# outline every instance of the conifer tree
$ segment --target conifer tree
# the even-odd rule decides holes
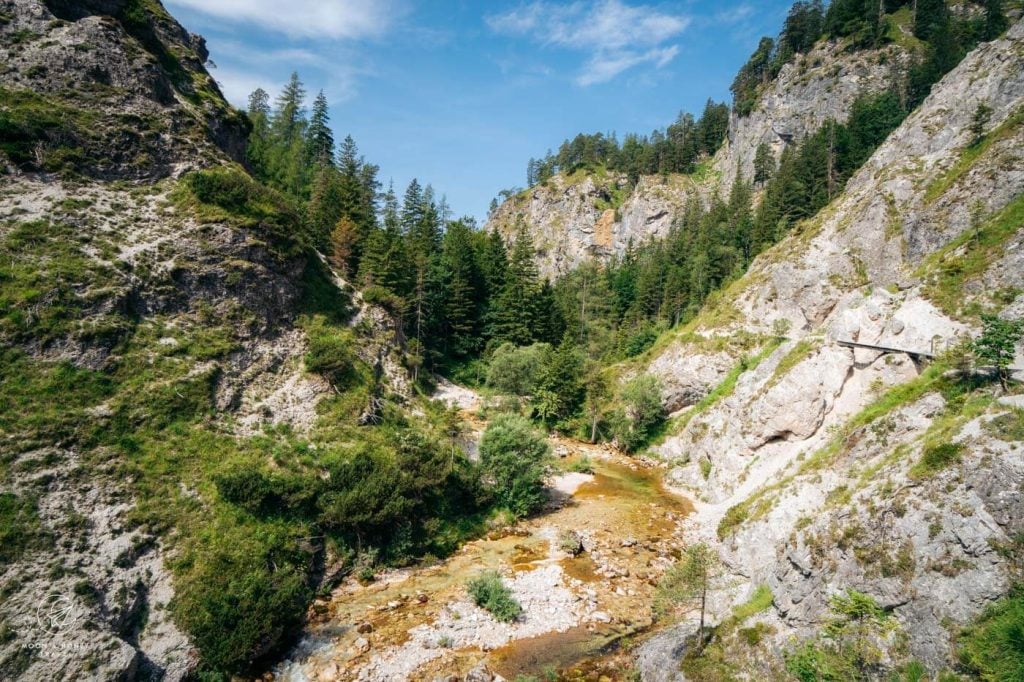
[[[307,135],[307,160],[315,167],[334,164],[334,141],[333,134],[329,126],[329,117],[328,104],[322,89],[314,100]]]
[[[304,107],[305,89],[297,73],[293,72],[289,81],[276,101],[270,128],[273,148],[268,170],[272,181],[278,188],[295,197],[305,198],[307,194],[308,174],[306,159],[305,133],[307,125]]]
[[[1009,26],[1009,22],[1004,12],[1002,0],[984,0],[985,20],[985,26],[982,37],[985,41],[997,39]]]
[[[270,125],[271,112],[268,93],[261,88],[257,88],[249,97],[247,113],[252,124],[252,128],[247,149],[247,160],[252,167],[256,176],[261,179],[267,180],[269,156],[271,152]]]
[[[314,244],[321,248],[328,242],[331,232],[342,216],[341,206],[340,179],[336,170],[332,165],[322,165],[317,170],[306,212],[306,218],[307,228]],[[353,265],[349,263],[347,267]]]
[[[532,240],[526,228],[520,228],[512,249],[504,284],[494,305],[492,327],[492,335],[496,340],[509,342],[519,345],[528,345],[536,338],[534,328],[538,318],[536,303],[539,290],[538,273],[534,260],[535,252]]]
[[[775,159],[770,146],[767,142],[763,142],[758,145],[755,156],[754,163],[754,183],[759,186],[763,186],[771,177],[775,170]]]
[[[443,285],[445,290],[443,298],[442,339],[446,351],[455,356],[464,357],[479,349],[480,336],[479,331],[480,301],[483,292],[482,279],[477,266],[472,241],[472,232],[466,219],[449,223],[444,237],[441,253],[441,268]]]

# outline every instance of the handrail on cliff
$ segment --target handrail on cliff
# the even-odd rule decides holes
[[[836,340],[838,346],[854,349],[859,348],[878,351],[884,354],[889,353],[900,353],[905,354],[916,362],[922,359],[934,360],[935,354],[929,351],[921,351],[897,348],[879,345],[843,340]]]

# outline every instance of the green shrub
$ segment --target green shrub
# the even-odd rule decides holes
[[[42,546],[48,536],[43,531],[39,520],[37,506],[34,500],[9,493],[0,493],[0,566],[16,561],[28,550]]]
[[[984,680],[995,682],[1007,682],[1024,680],[1024,587],[1018,585],[1004,598],[988,607],[973,626],[965,630],[959,641],[961,662]]]
[[[571,463],[568,468],[569,471],[577,473],[589,474],[593,474],[595,470],[594,464],[588,455],[583,455]]]
[[[180,183],[185,192],[176,192],[175,200],[194,209],[198,219],[203,222],[228,222],[244,227],[258,227],[288,255],[296,255],[304,250],[305,246],[312,243],[295,208],[286,197],[254,180],[238,167],[226,166],[193,172],[184,177]]]
[[[522,614],[522,607],[513,597],[511,592],[504,584],[499,574],[493,570],[482,574],[469,582],[467,588],[476,605],[490,612],[498,620],[504,622],[513,622]]]
[[[869,595],[848,589],[844,594],[834,595],[830,601],[831,616],[820,635],[786,652],[784,658],[788,671],[801,682],[837,682],[849,680],[874,679],[873,673],[886,657],[885,647],[893,642],[892,636],[898,628],[897,622]]]
[[[641,354],[652,346],[659,336],[659,330],[653,326],[647,325],[631,336],[626,341],[624,351],[627,358],[635,357]]]
[[[628,382],[620,391],[619,399],[624,406],[613,420],[613,433],[620,446],[628,452],[635,452],[647,444],[659,426],[663,424],[664,420],[660,383],[654,376],[644,374]]]
[[[397,314],[402,312],[405,305],[403,299],[386,288],[378,285],[372,285],[365,288],[362,292],[363,301],[368,304],[379,306],[390,312]]]
[[[911,473],[917,476],[925,476],[933,474],[960,462],[964,446],[959,443],[943,443],[926,449],[921,459],[914,467]]]
[[[251,467],[238,467],[219,474],[214,477],[214,482],[219,494],[225,501],[239,506],[251,512],[259,512],[267,508],[274,495],[273,483],[267,475],[260,471]]]
[[[853,667],[852,662],[832,651],[821,647],[814,640],[803,643],[795,649],[785,653],[784,659],[787,670],[797,679],[801,682],[844,682],[859,679],[857,672]]]
[[[344,386],[352,377],[354,369],[354,355],[352,349],[352,337],[349,330],[328,325],[320,319],[307,327],[308,347],[304,360],[307,371],[320,374],[336,387]]]
[[[535,391],[536,382],[544,356],[550,349],[549,344],[539,343],[523,347],[518,347],[510,343],[504,343],[493,353],[487,375],[487,385],[500,392],[522,396],[530,395]]]
[[[189,634],[200,651],[203,664],[215,672],[244,673],[254,661],[284,644],[288,636],[302,623],[311,594],[305,580],[309,557],[294,546],[286,528],[273,526],[255,527],[222,525],[208,530],[202,539],[187,552],[177,565],[176,593],[171,603],[172,615]]]
[[[480,443],[481,467],[485,482],[489,487],[497,504],[506,507],[517,516],[525,516],[539,509],[546,500],[544,480],[549,472],[551,464],[550,448],[545,437],[535,429],[527,419],[514,414],[502,414],[493,419],[483,434]]]
[[[250,201],[258,195],[258,186],[251,178],[239,171],[235,171],[223,168],[197,171],[186,176],[184,181],[189,188],[200,202],[218,206],[236,212],[246,212]]]

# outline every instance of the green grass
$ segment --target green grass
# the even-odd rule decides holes
[[[1020,409],[1013,409],[1009,412],[998,416],[985,424],[985,430],[993,437],[1006,441],[1024,441],[1024,410]]]
[[[955,317],[975,317],[983,311],[976,305],[966,306],[964,293],[967,283],[981,276],[1000,258],[1005,254],[1005,245],[1024,225],[1024,194],[1016,198],[1000,211],[984,220],[977,230],[968,229],[938,251],[928,256],[914,274],[926,281],[924,292],[927,298],[948,314]]]
[[[282,256],[291,257],[306,253],[310,240],[303,228],[297,209],[287,197],[255,181],[238,166],[222,166],[217,168],[192,172],[184,177],[171,194],[171,199],[179,209],[191,214],[201,223],[224,223],[237,227],[257,229],[266,237]]]
[[[1018,585],[1005,597],[987,608],[974,624],[963,632],[958,641],[961,663],[983,680],[994,682],[1012,682],[1024,679],[1024,588]]]
[[[994,144],[1014,134],[1019,126],[1024,123],[1024,108],[1014,113],[995,129],[986,134],[978,143],[970,145],[963,150],[960,157],[951,168],[930,183],[925,190],[924,198],[925,206],[933,203],[969,172],[978,159]]]
[[[118,337],[121,331],[114,317],[107,316],[110,327],[84,325],[81,321],[87,310],[100,306],[120,280],[119,274],[111,268],[98,264],[84,252],[90,244],[94,247],[99,244],[87,231],[62,223],[39,220],[14,225],[0,240],[0,337],[20,341],[31,341],[44,344],[69,335],[86,338],[108,335]]]
[[[767,610],[772,606],[773,600],[772,592],[768,586],[763,584],[758,586],[752,596],[748,601],[734,607],[732,614],[732,618],[741,623],[751,617]]]
[[[514,622],[522,613],[522,607],[513,597],[511,592],[504,584],[499,573],[490,571],[482,574],[468,583],[467,588],[476,605],[488,611],[498,620],[504,622]]]
[[[39,518],[37,505],[34,499],[9,493],[0,493],[0,568],[18,560],[27,552],[47,546],[51,537],[43,528]]]
[[[887,16],[885,31],[886,39],[910,52],[919,53],[923,52],[928,45],[913,35],[913,28],[914,20],[911,8],[903,7],[897,11]]]
[[[814,349],[818,348],[818,343],[807,339],[802,339],[782,358],[773,372],[772,376],[767,383],[765,390],[769,389],[775,385],[796,366],[809,356]]]

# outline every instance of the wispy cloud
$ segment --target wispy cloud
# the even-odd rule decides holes
[[[714,17],[715,23],[724,24],[734,24],[747,19],[755,13],[754,7],[748,3],[744,3],[718,12]]]
[[[218,59],[218,65],[211,69],[211,73],[220,85],[226,99],[239,106],[244,106],[250,93],[259,86],[274,96],[281,89],[291,70],[297,70],[302,74],[312,70],[314,76],[329,73],[330,77],[326,80],[326,93],[332,104],[350,99],[355,93],[358,76],[368,73],[368,69],[357,66],[357,60],[353,57],[335,60],[329,59],[321,53],[301,48],[256,49],[243,43],[226,39],[217,43],[217,55],[225,55]]]
[[[581,86],[606,82],[627,70],[646,63],[661,69],[678,54],[678,46],[664,44],[682,33],[691,22],[687,16],[665,13],[652,6],[626,4],[618,0],[603,0],[597,3],[579,2],[563,4],[537,0],[511,11],[486,17],[487,24],[494,31],[501,34],[526,37],[542,45],[560,47],[588,53],[589,57],[575,80]]]
[[[353,39],[378,37],[386,32],[396,18],[403,13],[404,5],[400,0],[289,0],[285,3],[275,0],[168,0],[169,4],[187,8],[222,19],[252,24],[294,37],[317,37],[333,39]]]

